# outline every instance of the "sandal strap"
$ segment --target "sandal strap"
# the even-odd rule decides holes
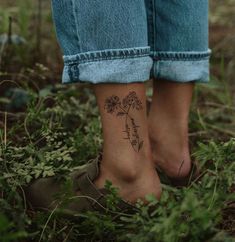
[[[172,185],[177,186],[175,187],[180,187],[189,185],[190,181],[191,181],[195,180],[199,173],[199,169],[198,165],[196,161],[195,161],[191,163],[193,164],[192,165],[189,173],[186,177],[178,178],[170,178]]]
[[[82,191],[84,195],[89,195],[93,194],[99,197],[97,191],[97,190],[92,181],[98,176],[99,170],[99,163],[98,165],[99,160],[97,159],[95,159],[86,164],[84,169],[81,171],[75,171],[74,175],[71,177],[73,181],[73,189],[75,192],[81,190],[85,190],[83,191]],[[86,177],[83,176],[88,176]],[[86,191],[87,189],[87,193]]]
[[[176,187],[183,187],[189,185],[189,183],[197,178],[199,174],[199,166],[197,161],[192,161],[192,165],[190,171],[188,175],[184,177],[170,177],[166,175],[162,169],[158,166],[156,166],[156,168],[157,172],[163,176],[170,184]]]
[[[77,182],[77,186],[78,184],[79,189],[82,193],[84,195],[92,198],[92,199],[96,200],[100,199],[103,195],[94,185],[92,181],[90,179],[87,173],[83,173],[78,179]]]

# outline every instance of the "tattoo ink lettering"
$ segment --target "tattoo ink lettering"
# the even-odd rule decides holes
[[[118,96],[113,95],[106,99],[105,101],[105,105],[104,107],[107,112],[111,114],[116,114],[117,117],[121,117],[125,118],[125,127],[124,131],[125,135],[124,139],[128,140],[133,148],[136,152],[139,152],[143,145],[143,141],[140,139],[138,131],[139,127],[134,119],[130,114],[130,110],[138,110],[136,111],[143,109],[142,104],[142,103],[138,97],[137,98],[136,92],[132,91],[126,97],[121,100]]]

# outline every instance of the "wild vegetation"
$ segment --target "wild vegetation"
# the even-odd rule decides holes
[[[149,196],[150,206],[145,206],[139,202],[140,212],[133,215],[117,214],[118,220],[107,214],[89,213],[82,214],[74,221],[63,219],[54,212],[49,213],[35,212],[27,208],[22,187],[36,178],[56,175],[62,179],[66,179],[66,174],[74,168],[97,156],[102,144],[100,120],[95,98],[89,86],[85,84],[65,85],[60,84],[62,65],[61,54],[55,38],[51,19],[50,4],[46,1],[27,0],[7,1],[3,0],[0,4],[0,209],[0,241],[6,242],[13,241],[84,241],[183,242],[230,242],[235,241],[235,100],[235,47],[234,43],[235,31],[235,0],[214,0],[211,4],[210,28],[211,32],[210,43],[213,53],[211,60],[211,80],[209,85],[198,84],[195,91],[190,118],[190,145],[193,159],[198,160],[202,171],[198,179],[188,187],[179,190],[164,183],[161,202]],[[109,203],[110,209],[115,209],[115,202],[118,198],[115,188],[109,182],[107,186],[112,192]],[[151,103],[151,81],[147,85],[148,102]]]

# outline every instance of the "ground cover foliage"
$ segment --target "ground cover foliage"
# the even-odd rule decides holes
[[[118,221],[107,214],[87,213],[80,215],[76,221],[61,219],[54,211],[50,213],[35,212],[27,208],[22,187],[37,178],[56,175],[62,179],[66,179],[66,174],[76,167],[84,164],[89,160],[96,157],[102,146],[101,126],[95,99],[89,85],[60,85],[60,76],[62,62],[55,36],[51,31],[52,25],[49,5],[47,1],[22,1],[1,1],[0,14],[0,161],[0,241],[118,241],[201,242],[227,242],[234,241],[235,231],[235,120],[234,96],[235,86],[234,76],[235,72],[234,46],[230,42],[234,38],[235,20],[232,13],[235,6],[234,1],[226,0],[226,8],[223,1],[216,1],[211,7],[213,13],[210,18],[211,22],[211,46],[214,50],[212,58],[211,81],[209,85],[200,84],[196,86],[190,117],[190,145],[193,159],[198,160],[202,171],[200,177],[187,188],[177,189],[165,184],[160,202],[149,196],[149,206],[138,203],[140,211],[134,215],[118,214]],[[109,209],[115,209],[115,203],[119,198],[112,184],[107,183],[107,187],[112,191],[109,201]],[[151,103],[151,81],[147,86],[148,102]],[[4,41],[5,36],[10,36],[12,41]]]

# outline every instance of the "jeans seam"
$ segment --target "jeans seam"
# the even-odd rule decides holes
[[[142,47],[144,48],[136,49],[125,49],[119,50],[121,49],[113,50],[106,50],[94,52],[85,53],[81,53],[76,55],[72,57],[66,56],[64,56],[64,60],[65,64],[82,63],[94,61],[107,60],[117,59],[130,58],[134,58],[138,57],[149,56],[150,54],[150,48],[148,47]],[[73,58],[74,59],[69,59],[69,58]]]
[[[187,57],[181,58],[173,57],[167,58],[163,58],[153,57],[152,56],[153,60],[158,61],[199,61],[208,60],[209,58],[210,57],[195,58],[190,57],[186,58]]]
[[[100,58],[89,60],[77,61],[64,63],[68,66],[71,65],[81,64],[95,62],[107,60],[111,60],[126,59],[132,59],[142,57],[149,57],[149,54],[145,54],[143,55],[138,55],[130,56],[126,56],[110,57]]]
[[[150,55],[153,59],[154,60],[161,60],[165,61],[170,60],[182,61],[198,60],[205,60],[209,59],[211,55],[211,51],[210,50],[206,52],[193,52],[195,53],[189,52],[166,52],[150,53]]]
[[[152,7],[151,5],[152,9],[152,25],[153,31],[153,35],[152,39],[153,37],[153,42],[154,50],[156,50],[156,37],[155,39],[156,34],[155,25],[156,21],[155,23],[156,19],[155,6],[155,0],[152,0]]]
[[[80,43],[80,41],[78,33],[78,27],[77,22],[75,17],[76,11],[75,13],[74,0],[71,0],[71,5],[73,6],[71,6],[73,10],[73,13],[72,13],[74,21],[76,28],[76,36],[77,40],[78,50],[81,52],[82,51]]]

